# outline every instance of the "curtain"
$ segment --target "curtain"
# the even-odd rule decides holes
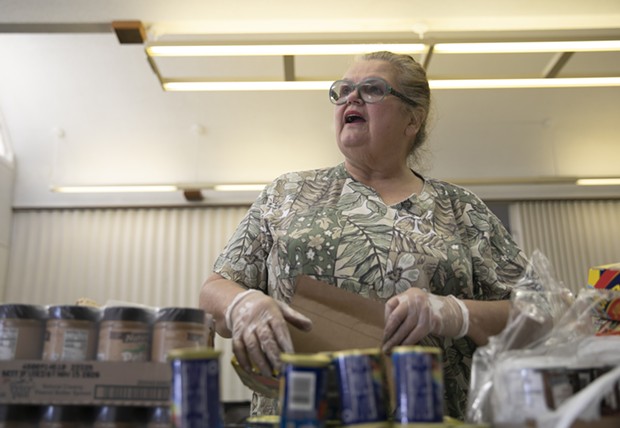
[[[115,301],[133,302],[153,307],[174,306],[197,307],[201,284],[211,272],[215,259],[249,207],[210,207],[202,208],[22,210],[14,211],[7,284],[3,301],[46,305],[73,304],[79,298],[89,298],[102,305]],[[249,389],[242,385],[228,362],[232,356],[229,341],[218,337],[216,347],[222,350],[221,365],[222,401],[244,401],[250,398]]]
[[[510,222],[513,235],[529,257],[535,249],[540,250],[549,260],[554,269],[554,277],[562,281],[569,288],[575,292],[587,285],[589,268],[600,265],[620,262],[620,200],[562,200],[560,201],[530,201],[514,203],[510,208]]]

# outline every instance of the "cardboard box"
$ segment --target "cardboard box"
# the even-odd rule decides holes
[[[589,268],[588,282],[587,287],[590,288],[611,291],[620,296],[620,263],[616,263]],[[610,298],[606,300],[604,298],[600,309],[600,315],[608,319],[616,321],[620,321],[620,298]]]
[[[294,327],[289,328],[296,353],[305,353],[328,352],[355,349],[376,348],[381,346],[384,326],[384,303],[370,299],[311,278],[304,276],[298,279],[296,291],[290,304],[292,308],[305,315],[313,321],[313,329],[309,332],[304,332]]]
[[[170,396],[171,369],[168,363],[144,362],[133,362],[129,363],[99,361],[53,362],[38,360],[15,360],[0,362],[0,404],[54,404],[77,405],[111,405],[156,406],[168,405]]]
[[[293,346],[296,353],[309,353],[328,352],[355,349],[377,348],[381,346],[384,322],[384,303],[372,300],[302,275],[297,281],[296,291],[289,306],[311,319],[314,325],[310,332],[305,332],[289,325]],[[233,358],[232,365],[245,386],[270,398],[279,398],[279,381],[277,377],[268,378],[257,373],[247,373]]]

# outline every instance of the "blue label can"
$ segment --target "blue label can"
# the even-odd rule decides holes
[[[440,348],[417,346],[393,347],[392,354],[392,363],[393,367],[396,409],[393,423],[403,425],[414,423],[443,423],[443,404],[444,394],[441,352]]]
[[[353,350],[333,353],[333,361],[338,379],[340,410],[340,421],[343,426],[362,425],[370,424],[374,427],[381,427],[389,425],[387,417],[387,392],[384,366],[380,349],[369,349],[367,350]]]
[[[219,362],[220,352],[210,348],[196,347],[198,348],[174,349],[168,353],[168,358],[171,363],[172,374],[171,397],[171,418],[174,428],[223,428],[222,408],[220,403]]]
[[[331,358],[325,354],[282,354],[283,369],[280,381],[280,401],[282,405],[280,420],[280,428],[320,428],[325,427],[328,409],[327,396],[327,370]]]

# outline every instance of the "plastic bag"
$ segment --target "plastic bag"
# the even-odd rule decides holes
[[[523,278],[515,285],[512,296],[512,309],[507,326],[500,334],[491,338],[486,346],[478,348],[473,359],[467,418],[468,422],[518,426],[537,421],[539,426],[554,426],[560,416],[560,409],[564,403],[620,362],[620,337],[597,337],[597,313],[606,300],[620,297],[619,293],[587,289],[580,290],[576,296],[559,281],[554,278],[549,262],[541,252],[535,250]],[[597,412],[592,409],[591,414],[595,417]]]

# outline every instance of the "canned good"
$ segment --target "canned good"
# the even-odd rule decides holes
[[[172,350],[168,354],[172,370],[171,403],[171,418],[173,426],[177,428],[223,428],[223,411],[220,401],[219,362],[220,351],[204,347],[199,348],[185,348]]]
[[[343,426],[349,426],[365,424],[370,424],[374,427],[388,426],[387,415],[387,395],[384,366],[380,349],[369,349],[365,350],[352,350],[333,353],[333,362],[335,366],[339,387],[340,409],[340,419]]]
[[[280,399],[282,406],[280,421],[280,428],[311,428],[324,427],[327,417],[327,368],[331,359],[325,354],[282,354],[283,370],[280,382]]]
[[[392,354],[396,408],[394,416],[394,424],[404,425],[414,423],[443,423],[443,400],[444,394],[441,352],[440,348],[417,346],[393,347]]]

